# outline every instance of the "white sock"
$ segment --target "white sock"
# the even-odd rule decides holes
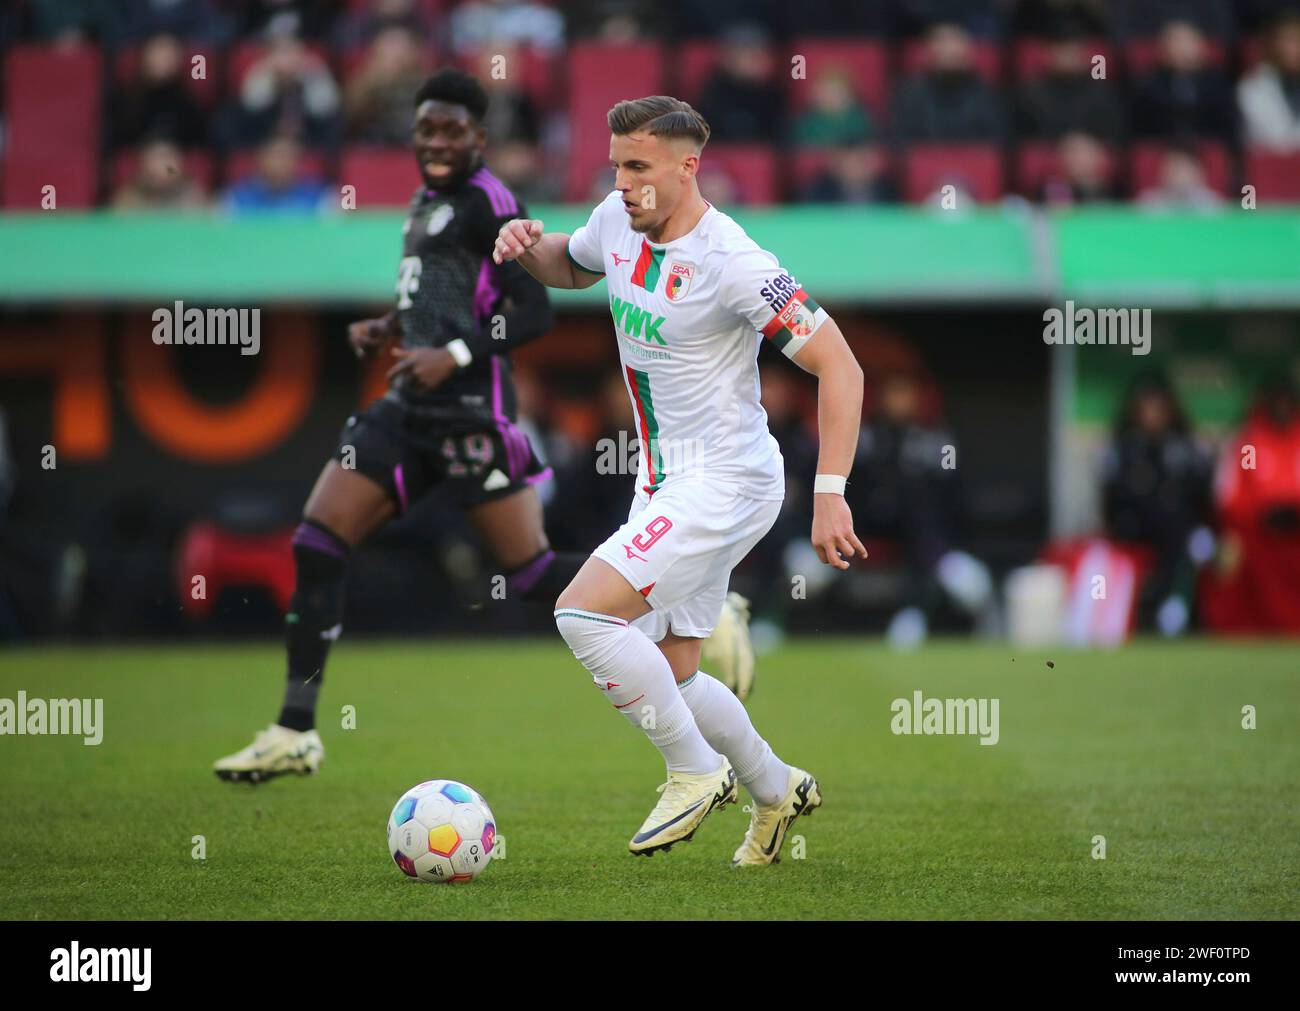
[[[738,778],[758,804],[768,806],[781,802],[788,790],[789,767],[777,757],[766,741],[757,733],[742,702],[721,682],[704,672],[698,671],[678,688],[694,716],[696,725],[708,743],[730,760]]]
[[[696,774],[715,773],[723,762],[720,755],[711,748],[698,728],[689,707],[679,691],[667,657],[639,630],[616,617],[570,608],[555,611],[556,626],[580,662],[590,672],[596,685],[604,690],[607,698],[635,726],[641,729],[663,755],[669,771]]]

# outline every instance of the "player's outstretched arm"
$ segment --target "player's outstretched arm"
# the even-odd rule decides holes
[[[795,363],[818,378],[818,421],[820,444],[814,500],[812,540],[820,560],[841,569],[847,569],[852,556],[867,557],[867,552],[853,530],[852,516],[843,494],[844,482],[850,472],[858,441],[863,397],[863,373],[837,324],[828,318],[793,356]]]
[[[493,260],[499,264],[515,260],[536,279],[546,286],[570,289],[588,287],[602,279],[602,275],[578,270],[569,259],[568,250],[569,235],[562,233],[544,233],[542,221],[535,219],[513,219],[501,227],[494,247]]]

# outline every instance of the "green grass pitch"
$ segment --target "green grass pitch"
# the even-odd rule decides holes
[[[276,644],[20,649],[0,654],[0,697],[103,697],[105,732],[97,748],[68,737],[0,737],[0,916],[7,918],[1298,918],[1300,905],[1300,651],[1293,644],[1142,642],[1116,652],[1039,651],[945,641],[903,657],[866,640],[797,640],[763,659],[750,712],[779,753],[819,776],[826,805],[792,829],[785,860],[774,868],[734,871],[728,863],[748,818],[738,805],[710,817],[692,843],[648,859],[632,858],[625,845],[655,801],[663,767],[650,745],[611,709],[558,639],[506,643],[342,641],[332,657],[320,712],[327,757],[321,776],[252,786],[220,783],[209,766],[272,719],[279,701],[282,659]],[[434,776],[465,780],[489,798],[507,853],[468,888],[407,881],[386,854],[385,821],[403,790]],[[1000,742],[982,747],[974,736],[894,736],[890,702],[919,688],[928,697],[991,697],[1000,699]],[[344,705],[356,707],[356,729],[340,729]],[[1242,707],[1257,710],[1258,729],[1242,729]],[[1106,859],[1093,859],[1093,837],[1105,836]],[[206,860],[191,856],[196,834],[206,841]],[[800,835],[804,859],[790,858]]]

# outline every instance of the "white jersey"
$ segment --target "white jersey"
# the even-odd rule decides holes
[[[594,209],[587,223],[570,236],[567,253],[578,269],[605,275],[624,378],[632,402],[641,448],[637,487],[650,496],[666,483],[695,476],[725,481],[752,499],[781,499],[784,494],[783,461],[761,405],[757,358],[762,336],[792,357],[828,317],[772,255],[755,244],[734,220],[711,205],[689,233],[664,245],[653,244],[631,228],[620,191],[614,191]]]

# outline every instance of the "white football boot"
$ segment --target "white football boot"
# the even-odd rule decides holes
[[[324,748],[316,729],[302,732],[274,724],[258,733],[249,746],[214,763],[214,771],[219,778],[228,781],[243,781],[258,783],[283,774],[311,775],[317,772],[324,759]]]
[[[819,784],[809,773],[791,766],[787,793],[781,802],[770,806],[759,805],[755,800],[747,809],[751,812],[750,824],[743,842],[733,855],[732,866],[761,866],[778,863],[783,842],[789,827],[799,815],[810,815],[822,802]]]
[[[749,600],[734,591],[728,593],[711,636],[702,644],[701,667],[714,675],[743,701],[749,696],[754,682],[754,655],[749,632]]]
[[[716,772],[700,775],[670,772],[667,781],[658,788],[662,796],[635,836],[629,841],[629,850],[635,855],[650,855],[659,850],[667,851],[675,843],[689,840],[709,813],[737,800],[737,780],[730,762],[724,757]]]

